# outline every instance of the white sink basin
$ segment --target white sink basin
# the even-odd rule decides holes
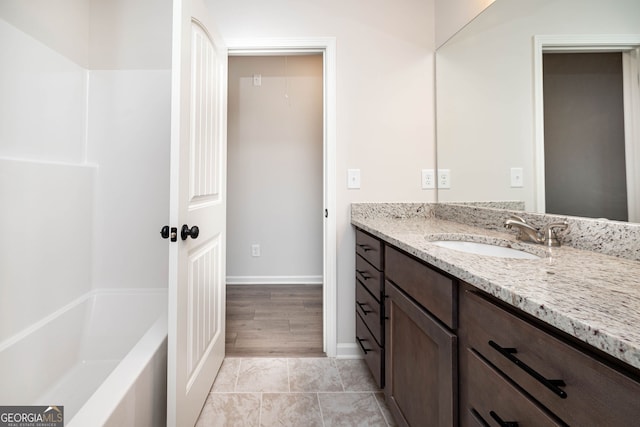
[[[438,241],[431,241],[430,243],[438,246],[463,252],[488,256],[505,258],[528,259],[539,259],[539,256],[523,251],[516,249],[484,243],[465,241],[442,240]]]

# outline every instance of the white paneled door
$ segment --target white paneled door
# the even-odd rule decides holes
[[[167,425],[181,427],[194,425],[224,357],[225,335],[225,295],[226,159],[227,51],[219,36],[202,0],[174,0],[172,86],[172,109],[170,223],[177,228],[177,240],[170,244],[168,357],[168,392]]]

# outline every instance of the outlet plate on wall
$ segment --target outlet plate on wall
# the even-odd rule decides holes
[[[421,188],[424,189],[435,189],[435,171],[432,169],[422,169],[421,174]]]
[[[259,244],[252,244],[251,247],[251,256],[254,257],[260,257],[261,255],[261,249]]]
[[[448,169],[438,169],[438,188],[441,189],[449,189],[451,186],[450,170]]]

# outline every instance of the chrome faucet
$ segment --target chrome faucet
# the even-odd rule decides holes
[[[568,224],[566,220],[562,222],[548,224],[541,230],[530,225],[522,217],[515,215],[511,215],[510,218],[505,221],[504,226],[509,229],[516,227],[518,230],[517,239],[555,247],[560,246],[560,241],[558,240],[557,231],[565,230],[568,226]]]

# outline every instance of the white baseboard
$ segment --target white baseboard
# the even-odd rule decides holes
[[[229,285],[275,285],[279,284],[314,285],[323,284],[323,277],[319,275],[317,276],[226,276],[226,283]]]
[[[355,343],[338,343],[337,345],[336,358],[347,359],[360,359],[363,357],[362,352],[358,345]]]

